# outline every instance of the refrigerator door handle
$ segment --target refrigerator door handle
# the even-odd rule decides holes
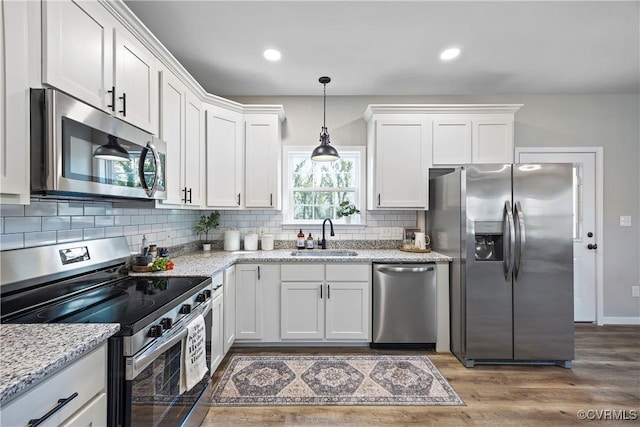
[[[517,201],[514,206],[514,216],[518,223],[518,232],[516,236],[518,241],[517,246],[515,268],[515,278],[517,282],[521,271],[522,260],[524,256],[526,239],[525,226],[523,210],[519,201]]]
[[[510,283],[515,259],[515,229],[513,213],[511,207],[511,203],[507,200],[504,206],[503,229],[503,253],[505,254],[503,264],[505,276],[505,280]],[[508,232],[508,240],[506,235]]]

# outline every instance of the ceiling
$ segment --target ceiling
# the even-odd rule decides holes
[[[128,6],[209,93],[224,96],[322,95],[319,76],[328,75],[333,80],[327,87],[328,95],[431,95],[544,93],[638,93],[640,89],[640,1],[495,1],[242,1],[124,1]],[[454,61],[444,62],[439,59],[439,51],[451,46],[461,47],[462,54]],[[282,60],[268,63],[261,54],[266,48],[276,48],[282,52]]]

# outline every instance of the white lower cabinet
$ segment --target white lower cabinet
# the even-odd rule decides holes
[[[279,324],[280,302],[279,297],[280,269],[278,264],[236,264],[236,342],[275,342],[279,341]]]
[[[31,425],[30,420],[40,418],[56,407],[60,408],[43,421],[42,425],[105,426],[107,422],[106,393],[107,369],[107,344],[105,343],[71,364],[9,403],[2,406],[2,425],[11,426]],[[64,399],[69,402],[62,406],[60,399]]]
[[[281,266],[281,338],[285,340],[370,341],[371,305],[371,264],[304,264],[286,264]]]
[[[236,266],[232,265],[224,271],[224,280],[223,284],[224,290],[224,343],[223,350],[225,355],[233,344],[236,337]]]
[[[224,301],[223,293],[214,293],[214,296],[212,302],[212,324],[211,347],[211,373],[214,372],[221,362],[224,356]]]

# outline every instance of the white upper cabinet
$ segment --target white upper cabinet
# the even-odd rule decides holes
[[[160,137],[167,143],[166,176],[167,199],[157,202],[157,206],[200,208],[202,183],[200,175],[203,168],[204,159],[203,132],[203,124],[204,120],[202,104],[199,98],[191,92],[187,88],[174,74],[167,70],[163,70],[161,74],[161,130]]]
[[[433,123],[433,164],[462,164],[471,163],[472,159],[471,134],[471,121],[467,119],[459,119],[451,118],[449,119],[436,119]]]
[[[281,150],[280,118],[278,114],[259,114],[252,113],[244,115],[245,133],[245,165],[244,169],[245,175],[245,196],[243,204],[245,208],[271,209],[281,209]]]
[[[19,2],[1,1],[0,6],[0,63],[0,202],[6,203],[29,204],[29,155],[30,151],[29,136],[29,90],[28,73],[29,65],[27,52],[29,47],[28,18],[28,2]]]
[[[155,57],[142,44],[123,28],[116,27],[114,36],[115,42],[114,56],[115,78],[114,82],[116,103],[116,115],[126,121],[157,135],[158,101],[158,68]]]
[[[502,116],[494,118],[480,118],[472,119],[472,163],[513,163],[515,158],[514,149],[513,122],[514,120],[513,115],[507,116]]]
[[[151,133],[158,134],[158,69],[155,57],[98,2],[61,0],[42,2],[43,18],[43,83],[53,86]]]
[[[234,111],[217,106],[207,105],[206,110],[206,203],[207,207],[230,209],[241,208],[244,179],[244,154],[243,131],[243,118],[242,113]]]
[[[428,170],[431,165],[431,121],[427,118],[409,114],[391,117],[384,115],[378,117],[372,116],[368,125],[367,155],[368,159],[368,210],[383,209],[426,209],[428,202]]]

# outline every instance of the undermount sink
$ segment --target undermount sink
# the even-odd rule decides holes
[[[333,250],[295,250],[291,252],[291,256],[308,257],[327,257],[356,256],[359,254],[355,251]]]

